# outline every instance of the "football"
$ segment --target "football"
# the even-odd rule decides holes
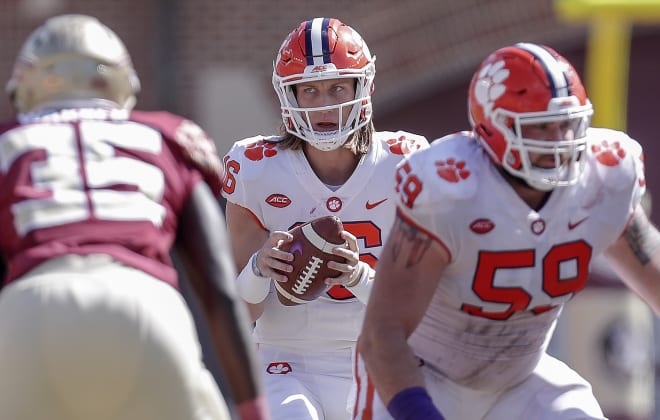
[[[294,256],[294,260],[289,263],[293,266],[293,271],[289,273],[281,272],[288,277],[287,283],[274,282],[279,300],[283,305],[292,306],[307,303],[316,299],[330,287],[323,280],[328,277],[335,277],[342,274],[338,271],[328,268],[327,262],[332,260],[344,263],[346,258],[332,254],[332,249],[337,246],[345,244],[345,240],[339,236],[344,227],[337,216],[323,216],[288,230],[293,236],[293,240],[279,248],[291,252]]]

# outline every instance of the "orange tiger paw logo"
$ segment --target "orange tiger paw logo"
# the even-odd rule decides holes
[[[272,157],[277,154],[276,143],[268,143],[262,140],[261,140],[249,145],[245,151],[245,155],[249,160],[256,161],[262,160],[264,158]]]
[[[399,138],[386,140],[391,152],[395,154],[402,155],[411,153],[411,152],[420,148],[420,145],[416,143],[414,139],[409,139],[404,136],[400,136]]]
[[[626,154],[625,150],[621,148],[620,142],[614,142],[610,144],[607,140],[603,140],[600,145],[593,145],[591,148],[592,153],[596,156],[597,161],[604,165],[609,166],[617,166],[621,160],[625,158]]]
[[[458,161],[453,158],[448,159],[443,161],[438,161],[435,163],[437,168],[437,172],[440,177],[450,182],[455,183],[468,178],[471,173],[466,167],[465,161]]]

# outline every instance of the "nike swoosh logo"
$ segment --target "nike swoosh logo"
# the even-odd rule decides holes
[[[379,201],[373,202],[375,203],[370,203],[368,200],[366,203],[366,209],[370,210],[371,209],[372,209],[386,201],[387,201],[387,198],[386,198]]]
[[[587,216],[574,223],[572,223],[569,221],[568,225],[568,229],[571,230],[575,229],[575,228],[581,224],[589,218],[589,216]]]

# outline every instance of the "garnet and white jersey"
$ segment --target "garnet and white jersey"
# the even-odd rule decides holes
[[[266,231],[286,231],[298,224],[326,215],[334,215],[340,218],[345,229],[357,237],[361,260],[374,267],[393,221],[395,206],[393,175],[396,165],[407,155],[416,150],[428,147],[428,141],[422,136],[400,132],[375,132],[368,153],[363,156],[351,177],[339,188],[334,191],[323,183],[315,174],[301,150],[286,150],[279,147],[278,138],[258,136],[236,142],[224,158],[226,178],[222,194],[228,201],[250,210]],[[343,286],[334,286],[325,295],[310,303],[296,306],[284,306],[278,301],[273,284],[266,299],[264,314],[256,321],[255,336],[258,343],[270,344],[298,351],[317,349],[329,350],[349,347],[356,341],[362,322],[365,305],[359,301]]]
[[[0,227],[3,233],[0,237],[0,251],[8,263],[7,282],[11,282],[47,259],[69,254],[86,255],[100,253],[107,254],[131,267],[138,268],[176,287],[176,273],[172,266],[169,251],[176,235],[178,214],[197,183],[204,178],[218,195],[221,187],[222,165],[213,143],[195,123],[165,112],[128,112],[124,110],[99,108],[76,108],[21,115],[18,120],[0,128]]]
[[[591,128],[588,133],[585,169],[576,185],[554,189],[545,205],[538,211],[533,210],[514,192],[470,132],[457,133],[435,141],[429,149],[413,155],[398,167],[398,208],[402,215],[434,237],[449,253],[450,259],[424,318],[409,340],[414,351],[432,369],[461,385],[476,389],[496,390],[519,382],[532,371],[545,349],[563,305],[584,287],[593,261],[622,234],[645,189],[642,149],[638,143],[619,131]]]

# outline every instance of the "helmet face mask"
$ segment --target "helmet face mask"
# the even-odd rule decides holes
[[[512,113],[502,109],[494,110],[493,123],[505,136],[507,143],[507,149],[504,154],[502,165],[513,175],[523,179],[534,188],[541,190],[550,190],[555,187],[568,186],[576,183],[583,168],[582,154],[586,148],[586,131],[589,126],[592,113],[591,105],[573,106],[555,111],[522,113]],[[526,127],[542,126],[546,124],[559,124],[566,136],[559,138],[547,139],[527,138],[523,135]],[[538,156],[543,155],[550,155],[555,167],[540,167],[535,165],[532,160],[530,154]],[[511,125],[503,123],[510,120]]]
[[[577,73],[565,59],[549,48],[531,44],[518,44],[497,51],[487,58],[474,76],[470,86],[469,101],[470,119],[481,143],[494,162],[535,189],[549,191],[556,187],[573,185],[577,182],[584,166],[582,158],[586,147],[586,135],[593,111]],[[549,125],[561,126],[561,134],[551,138],[535,136],[531,138],[525,138],[522,133],[541,129]],[[540,166],[534,165],[537,160],[553,163]]]
[[[25,42],[16,60],[12,76],[8,82],[6,88],[12,102],[19,113],[23,113],[33,111],[46,105],[94,100],[100,104],[109,104],[130,110],[136,102],[135,95],[140,91],[140,84],[129,55],[123,43],[114,32],[93,17],[81,15],[62,15],[50,19],[32,33]]]
[[[304,140],[320,150],[329,151],[340,147],[349,139],[351,135],[370,122],[372,113],[371,95],[375,73],[375,57],[372,57],[366,44],[358,33],[338,20],[329,18],[317,18],[301,23],[286,39],[281,46],[275,61],[272,81],[280,103],[284,128],[290,133]],[[299,83],[329,80],[335,79],[355,79],[355,96],[352,100],[325,106],[311,108],[301,107],[296,97],[296,87]],[[309,113],[337,109],[339,114],[338,129],[331,131],[314,131]],[[346,109],[351,109],[345,120],[341,117]]]

